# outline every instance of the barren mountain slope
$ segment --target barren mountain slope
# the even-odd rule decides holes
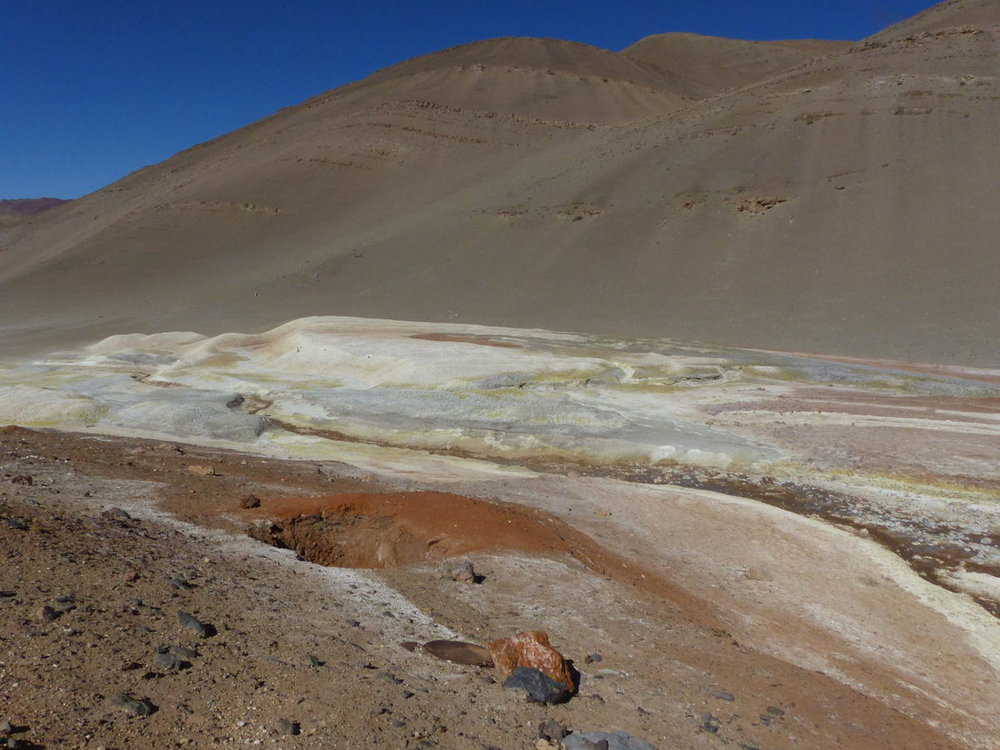
[[[818,60],[764,83],[610,133],[595,133],[581,160],[556,152],[548,170],[560,177],[525,191],[520,200],[528,206],[580,203],[602,211],[565,231],[548,237],[545,251],[558,269],[576,268],[575,281],[554,272],[548,284],[532,283],[529,288],[559,301],[556,326],[571,327],[585,306],[600,307],[606,328],[716,341],[898,358],[990,363],[1000,362],[995,280],[1000,272],[1000,218],[992,208],[1000,143],[996,138],[998,43],[995,25],[884,46],[862,46],[838,56]]]
[[[818,40],[769,41],[763,42],[737,40],[686,33],[664,33],[647,37],[620,51],[623,57],[653,66],[657,70],[672,74],[686,87],[692,97],[702,98],[756,83],[826,54],[842,51],[850,46],[849,42]]]
[[[476,322],[695,339],[730,344],[972,364],[997,364],[1000,326],[994,292],[1000,222],[989,197],[996,194],[997,12],[971,2],[947,7],[950,25],[963,25],[962,9],[970,8],[968,28],[958,33],[862,44],[747,87],[688,104],[676,82],[657,87],[648,68],[587,46],[541,40],[494,40],[419,58],[322,96],[127,177],[0,242],[0,314],[7,349],[43,346],[45,334],[76,340],[129,330],[194,329],[205,333],[257,329],[306,315],[335,314]]]
[[[158,327],[191,307],[175,304],[185,291],[226,316],[227,325],[248,317],[256,292],[283,278],[303,275],[315,283],[306,305],[264,312],[261,322],[305,313],[340,299],[333,281],[343,276],[337,267],[359,260],[373,237],[398,236],[409,215],[426,213],[430,203],[445,201],[552,143],[607,120],[633,119],[677,106],[684,100],[640,66],[584,44],[522,39],[481,42],[412,60],[321,96],[138,172],[80,200],[52,221],[36,221],[0,234],[0,280],[18,280],[4,296],[4,320],[16,327],[20,319],[30,331],[91,326],[97,319],[114,331],[132,325]],[[215,326],[214,315],[203,308],[187,326]],[[65,318],[49,304],[51,294],[59,294]]]
[[[902,38],[927,32],[934,33],[966,25],[977,27],[995,26],[998,22],[998,9],[996,0],[946,0],[910,18],[886,28],[869,38],[869,40],[886,40],[896,38]]]

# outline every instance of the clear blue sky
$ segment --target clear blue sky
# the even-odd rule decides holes
[[[650,33],[684,31],[746,39],[828,38],[858,39],[933,5],[933,0],[492,0],[451,0],[423,3],[382,0],[323,2],[316,0],[5,0],[0,7],[0,198],[53,196],[76,197],[101,187],[142,166],[266,116],[271,112],[413,56],[484,38],[517,35],[569,39],[617,50]]]

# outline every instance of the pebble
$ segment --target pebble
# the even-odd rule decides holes
[[[451,577],[454,581],[473,584],[482,582],[483,577],[476,574],[473,565],[471,561],[465,561],[451,571]]]
[[[128,694],[123,694],[112,697],[111,702],[114,705],[124,710],[128,713],[136,717],[148,717],[157,710],[157,707],[147,699],[137,699]]]
[[[6,524],[9,528],[13,530],[24,531],[28,530],[29,527],[27,523],[21,519],[17,518],[6,518]]]
[[[0,734],[5,735],[10,735],[13,731],[13,726],[8,720],[0,721]]]
[[[570,733],[565,726],[553,719],[549,718],[539,724],[538,729],[538,737],[542,739],[548,740],[559,741]]]
[[[191,663],[178,654],[174,649],[170,649],[165,646],[158,646],[154,658],[155,665],[168,669],[175,669],[180,670],[191,667]]]
[[[781,709],[777,707],[771,706],[767,706],[766,710],[769,714],[777,716],[782,716],[785,712]]]
[[[248,494],[240,500],[240,507],[244,509],[251,509],[260,507],[261,503],[260,499],[256,496],[252,494]]]
[[[707,713],[702,716],[702,729],[713,734],[717,733],[721,727],[721,720],[710,713]]]
[[[734,701],[735,699],[734,695],[726,691],[720,690],[712,690],[708,692],[710,696],[718,699],[730,702]]]
[[[193,632],[202,638],[207,638],[215,634],[216,630],[213,626],[199,620],[183,610],[177,610],[177,616],[180,623],[183,627]]]
[[[593,653],[586,656],[584,660],[585,664],[599,663],[603,661],[603,656],[598,653]]]
[[[279,733],[287,735],[298,736],[301,732],[301,727],[299,723],[286,718],[282,718],[278,720],[277,726]]]
[[[171,653],[182,659],[191,660],[199,656],[199,652],[195,650],[180,646],[172,646],[170,649]]]
[[[59,616],[55,609],[48,605],[45,605],[38,608],[35,613],[36,619],[37,619],[43,622],[52,622]]]

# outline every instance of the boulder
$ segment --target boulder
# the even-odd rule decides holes
[[[549,677],[538,669],[525,667],[517,667],[512,674],[503,684],[504,688],[525,690],[529,701],[546,704],[562,703],[570,697],[570,692],[563,683]]]
[[[489,651],[495,667],[504,683],[508,681],[518,668],[534,669],[551,680],[564,686],[564,698],[575,692],[576,685],[566,661],[562,655],[551,646],[547,634],[543,631],[526,631],[511,637],[494,641],[489,644]]]

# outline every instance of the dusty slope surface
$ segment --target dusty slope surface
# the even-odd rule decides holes
[[[756,83],[824,55],[844,51],[852,43],[823,40],[801,40],[760,42],[737,40],[686,33],[665,33],[647,37],[622,50],[620,54],[624,57],[653,66],[657,70],[677,77],[686,87],[692,97],[703,98]]]
[[[261,535],[323,562],[437,564],[450,553],[516,551],[511,594],[525,595],[523,581],[552,569],[525,561],[540,551],[553,555],[582,581],[595,575],[619,595],[650,596],[703,626],[726,632],[751,655],[812,674],[818,671],[852,693],[935,728],[963,746],[990,747],[1000,654],[1000,507],[998,499],[1000,372],[965,368],[914,368],[877,361],[843,363],[800,355],[684,347],[661,341],[625,341],[524,330],[339,318],[296,320],[262,334],[207,337],[192,333],[114,336],[87,349],[5,367],[0,374],[0,421],[129,436],[150,436],[241,451],[244,463],[217,463],[223,454],[170,444],[126,461],[126,476],[169,473],[163,507],[187,521],[228,529],[254,519],[289,525]],[[262,456],[299,459],[286,487],[264,472]],[[417,604],[435,588],[399,575],[399,593]],[[237,501],[248,489],[264,499],[259,509],[240,512]],[[662,626],[656,617],[629,626],[649,634]],[[757,662],[745,672],[762,677],[778,668]],[[583,624],[602,618],[603,604],[587,611]],[[561,602],[575,585],[559,575]],[[487,513],[468,497],[496,504]],[[451,494],[412,495],[414,489]],[[506,606],[490,600],[492,615]]]
[[[996,193],[997,5],[967,1],[928,14],[962,33],[905,34],[889,45],[876,39],[808,61],[796,56],[793,70],[714,82],[717,87],[754,83],[700,100],[679,71],[664,73],[621,55],[553,40],[496,40],[460,47],[400,64],[134,174],[30,226],[8,230],[0,243],[0,316],[6,350],[44,347],[46,341],[94,340],[121,330],[255,330],[307,315],[343,314],[445,321],[451,320],[690,339],[782,349],[985,365],[1000,363],[996,294],[998,217],[988,198]],[[768,51],[810,48],[769,43]]]

